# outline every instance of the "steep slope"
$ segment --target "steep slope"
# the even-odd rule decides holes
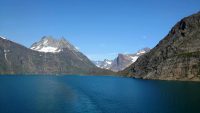
[[[169,33],[164,39],[160,41],[158,45],[149,52],[146,54],[142,56],[133,64],[120,73],[121,74],[131,77],[137,77],[147,79],[153,79],[174,80],[200,80],[200,26],[200,12],[198,13],[193,15],[185,18],[183,19],[174,26]]]
[[[59,52],[40,52],[33,50],[27,48],[11,41],[1,38],[0,39],[0,74],[108,74],[109,72],[98,68],[84,55],[80,52],[71,47],[69,50],[69,45],[63,44],[64,45]],[[63,39],[60,40],[64,43]]]

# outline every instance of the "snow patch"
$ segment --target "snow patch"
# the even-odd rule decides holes
[[[49,47],[45,47],[38,49],[38,47],[32,50],[34,50],[42,52],[49,52],[56,53],[62,51],[60,49],[53,47],[47,46]]]
[[[135,57],[131,57],[133,64],[138,58],[138,56],[133,56]]]
[[[48,40],[45,40],[43,44],[46,45],[48,44]]]
[[[106,61],[107,64],[111,65],[113,63],[110,61]]]
[[[138,52],[137,55],[140,55],[146,53],[146,51],[142,50]]]
[[[4,56],[6,60],[7,61],[8,61],[7,57],[7,53],[11,51],[9,50],[4,50]]]
[[[1,38],[5,40],[6,40],[6,38],[1,36],[0,37]]]

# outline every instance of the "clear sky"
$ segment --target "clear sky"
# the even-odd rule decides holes
[[[117,56],[118,53],[133,53],[142,48],[147,47],[153,48],[169,31],[174,24],[182,18],[197,12],[200,11],[200,0],[0,0],[0,35],[26,46],[26,47],[30,47],[32,43],[38,41],[43,35],[50,35],[56,38],[62,37],[63,36],[74,45],[80,48],[80,51],[93,60],[101,60],[105,58],[111,59]]]

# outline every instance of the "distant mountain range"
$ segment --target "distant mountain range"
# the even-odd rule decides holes
[[[98,67],[104,69],[108,69],[109,70],[113,61],[114,60],[110,60],[106,59],[103,61],[91,61]]]
[[[140,50],[136,53],[132,54],[118,54],[118,56],[113,60],[109,60],[105,59],[104,61],[93,61],[94,64],[98,67],[103,68],[101,69],[106,69],[111,70],[115,72],[121,71],[129,66],[133,63],[142,55],[150,51],[150,48],[144,48]]]
[[[112,74],[112,72],[107,70],[101,69],[95,66],[85,55],[80,52],[71,44],[66,40],[63,37],[59,40],[57,40],[52,37],[48,36],[44,36],[40,41],[33,44],[30,49],[9,40],[3,37],[0,37],[0,74],[91,74],[101,74],[103,75],[108,74]]]
[[[120,72],[120,74],[127,76],[132,77],[147,79],[152,79],[173,80],[200,80],[200,11],[199,13],[191,15],[191,16],[184,18],[175,25],[163,40],[160,41],[151,51],[146,54],[142,56],[134,63],[131,66]]]

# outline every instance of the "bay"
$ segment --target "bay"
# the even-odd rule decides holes
[[[187,82],[169,81],[147,80],[136,79],[120,77],[110,76],[80,76],[76,75],[60,76],[53,76],[35,75],[31,76],[19,75],[2,75],[0,78],[0,113],[200,113],[200,82]]]

